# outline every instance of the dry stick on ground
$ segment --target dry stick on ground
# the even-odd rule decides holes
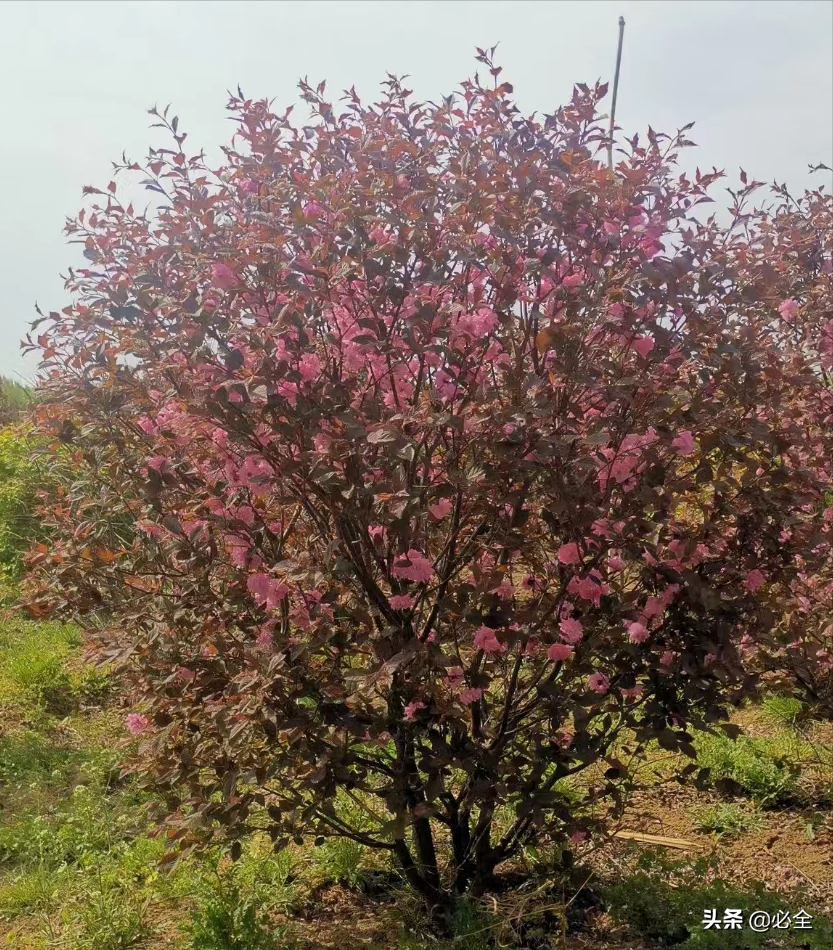
[[[623,830],[612,833],[613,837],[625,840],[633,840],[669,848],[683,850],[701,851],[706,849],[702,843],[680,838],[654,835],[639,832]]]

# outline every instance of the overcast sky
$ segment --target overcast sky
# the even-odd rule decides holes
[[[107,185],[112,159],[145,157],[148,144],[161,144],[149,127],[148,106],[172,102],[193,151],[212,150],[229,138],[225,92],[239,84],[250,98],[275,97],[277,107],[296,101],[296,79],[327,80],[331,96],[353,84],[364,99],[373,99],[386,72],[411,75],[409,83],[420,98],[437,99],[475,71],[474,47],[499,43],[498,60],[523,112],[551,112],[569,97],[573,83],[612,79],[619,15],[627,19],[617,121],[629,135],[648,127],[670,132],[690,121],[697,122],[691,135],[698,145],[685,164],[724,168],[735,176],[741,164],[756,179],[785,181],[796,190],[809,185],[808,163],[833,164],[833,3],[828,1],[734,2],[518,2],[348,2],[7,2],[0,3],[0,78],[7,110],[0,142],[0,171],[4,185],[3,227],[0,231],[0,373],[31,379],[37,363],[18,352],[37,300],[46,312],[69,302],[59,275],[80,258],[61,232],[65,218],[79,211],[83,184]]]

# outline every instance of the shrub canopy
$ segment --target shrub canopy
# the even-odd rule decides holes
[[[139,172],[161,206],[146,215],[117,201],[115,183],[67,228],[90,262],[67,282],[77,302],[45,318],[36,341],[45,361],[40,429],[72,447],[83,473],[65,499],[46,513],[59,541],[35,556],[30,608],[107,609],[113,622],[99,638],[101,655],[120,662],[137,704],[129,725],[143,736],[144,769],[167,793],[183,847],[264,827],[279,847],[295,836],[343,836],[394,853],[411,883],[433,902],[488,885],[495,868],[531,839],[564,843],[591,834],[604,815],[594,801],[620,803],[630,757],[649,740],[693,755],[691,728],[713,728],[752,678],[762,651],[811,672],[827,663],[814,606],[829,595],[833,399],[824,379],[833,359],[830,200],[821,188],[796,200],[777,187],[768,213],[750,209],[754,180],[733,191],[727,222],[693,217],[720,173],[682,175],[674,165],[686,132],[625,140],[610,172],[598,104],[607,87],[578,86],[570,103],[547,117],[523,118],[485,53],[494,82],[469,81],[438,105],[417,103],[396,77],[372,107],[350,90],[336,108],[323,88],[300,84],[313,116],[298,127],[269,103],[231,96],[235,135],[219,171],[186,153],[177,118],[157,115],[175,143],[118,172]],[[562,780],[598,764],[578,802]],[[438,841],[449,842],[450,864],[437,859]]]

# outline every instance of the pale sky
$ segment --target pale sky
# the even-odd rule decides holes
[[[83,184],[107,187],[111,165],[125,150],[130,159],[143,159],[149,144],[162,145],[145,109],[170,102],[193,151],[214,151],[231,136],[225,109],[227,91],[239,85],[249,98],[275,97],[277,110],[296,101],[297,78],[326,79],[331,100],[353,83],[364,100],[374,100],[386,72],[410,75],[409,85],[423,99],[439,99],[475,71],[474,48],[500,44],[497,58],[523,112],[552,112],[570,96],[573,83],[613,79],[619,15],[627,20],[616,122],[630,135],[648,128],[670,132],[692,120],[697,123],[690,135],[699,144],[686,155],[686,167],[725,168],[735,179],[739,165],[757,179],[785,181],[797,191],[811,183],[806,166],[820,162],[833,166],[833,4],[830,0],[655,2],[488,2],[310,2],[0,2],[0,81],[5,103],[4,131],[0,137],[0,172],[4,186],[3,228],[0,232],[0,374],[32,379],[37,364],[18,350],[37,300],[45,312],[70,302],[59,276],[81,259],[62,233],[64,218],[80,210]]]

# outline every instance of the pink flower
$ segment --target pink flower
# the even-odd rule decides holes
[[[779,306],[779,314],[786,320],[790,321],[797,310],[798,310],[800,305],[796,300],[791,298],[783,301]]]
[[[624,699],[638,699],[643,694],[644,690],[642,685],[638,684],[631,688],[622,688],[620,691]]]
[[[413,721],[418,711],[425,708],[425,703],[420,701],[414,701],[407,704],[404,709],[404,717],[406,721]]]
[[[437,520],[443,519],[453,508],[452,500],[444,498],[429,507],[430,514]]]
[[[464,675],[462,667],[455,666],[447,669],[445,680],[445,684],[450,688],[454,688],[455,689],[462,685]]]
[[[261,574],[250,575],[247,581],[247,588],[259,604],[265,603],[267,607],[273,608],[289,594],[289,587],[266,574]]]
[[[823,512],[823,519],[829,522],[833,522],[833,506],[826,508]]]
[[[487,654],[504,652],[507,647],[498,640],[494,629],[484,626],[480,626],[475,633],[474,642],[475,647],[482,650]]]
[[[500,585],[492,590],[492,592],[502,599],[506,600],[510,599],[514,596],[515,590],[514,586],[507,580],[503,580]]]
[[[695,450],[695,444],[691,430],[684,430],[672,441],[672,447],[676,449],[677,453],[682,455],[689,454]]]
[[[659,598],[653,596],[649,596],[643,609],[643,613],[644,617],[649,618],[657,616],[662,613],[664,606],[662,602]]]
[[[322,367],[322,363],[319,357],[314,354],[305,354],[299,362],[299,372],[303,380],[308,382],[317,378],[321,371]]]
[[[564,643],[555,643],[549,647],[547,653],[548,659],[555,662],[559,662],[564,660],[573,653],[573,647]]]
[[[566,565],[577,564],[581,562],[581,557],[577,543],[567,543],[560,547],[557,555],[559,562]]]
[[[396,595],[389,598],[390,605],[396,610],[402,610],[411,608],[414,604],[413,598],[409,595]]]
[[[588,836],[587,831],[577,830],[571,834],[570,838],[573,843],[578,844],[584,841]]]
[[[573,618],[565,617],[559,624],[562,639],[567,643],[574,644],[581,640],[584,631],[581,623]]]
[[[600,693],[605,693],[608,691],[610,684],[608,677],[600,673],[593,673],[588,679],[588,684],[593,691]]]
[[[193,671],[185,667],[180,666],[177,670],[177,675],[182,681],[189,682],[195,679],[196,675]]]
[[[460,691],[460,698],[461,702],[466,705],[471,705],[478,701],[483,696],[483,690],[479,688],[467,688]]]
[[[320,217],[324,213],[324,209],[317,201],[309,201],[303,207],[303,213],[305,217],[315,219]]]
[[[753,593],[756,591],[765,583],[766,579],[762,572],[757,569],[755,569],[747,573],[744,581],[744,585],[749,592]]]
[[[202,309],[209,313],[214,311],[221,301],[221,299],[217,294],[209,293],[203,298],[202,305]]]
[[[621,572],[625,567],[625,563],[619,555],[613,555],[608,560],[608,566],[612,571]]]
[[[670,667],[674,662],[676,657],[674,652],[670,651],[665,651],[662,655],[660,659],[661,664],[666,667]]]
[[[268,596],[271,579],[269,575],[265,574],[256,574],[250,576],[247,580],[247,590],[254,596],[257,601],[262,603],[266,601]]]
[[[642,358],[646,358],[654,347],[654,339],[650,335],[635,337],[632,343],[633,348]]]
[[[136,735],[144,731],[149,725],[149,719],[144,715],[136,713],[131,713],[126,716],[126,725],[131,734]]]
[[[258,183],[250,179],[242,179],[239,183],[240,191],[246,194],[257,194],[259,190],[259,186]]]
[[[520,650],[521,654],[524,656],[534,657],[538,655],[540,648],[540,642],[535,638],[531,638]]]
[[[584,276],[580,273],[574,273],[565,277],[562,281],[562,286],[566,289],[574,289],[582,285],[584,281]]]
[[[648,639],[650,635],[648,630],[644,624],[635,621],[628,626],[628,635],[631,642],[636,643],[642,643]]]
[[[576,595],[582,599],[595,603],[597,607],[600,602],[601,594],[603,593],[602,586],[596,582],[592,577],[586,577],[582,579],[574,577],[568,587],[569,592]]]
[[[432,578],[434,571],[432,563],[418,550],[410,549],[406,555],[400,555],[392,567],[392,572],[394,576],[418,582],[427,582]]]
[[[270,623],[260,627],[256,642],[259,646],[263,647],[271,645],[274,631],[274,623]]]
[[[211,265],[210,272],[210,277],[212,285],[222,290],[230,289],[238,284],[238,277],[230,267],[224,263],[220,262],[216,262]]]

